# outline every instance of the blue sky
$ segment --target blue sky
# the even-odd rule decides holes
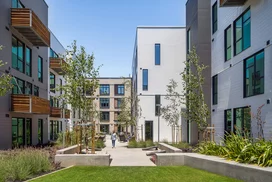
[[[73,40],[77,40],[77,44],[84,46],[89,54],[94,53],[95,57],[96,66],[104,64],[100,70],[100,76],[105,77],[113,77],[128,76],[131,72],[131,64],[135,39],[136,27],[141,25],[162,26],[185,26],[185,6],[186,0],[68,0],[46,0],[49,7],[49,27],[64,46],[65,48],[72,43]]]

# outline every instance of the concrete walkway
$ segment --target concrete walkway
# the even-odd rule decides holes
[[[116,141],[116,147],[114,148],[112,148],[111,140],[110,136],[106,136],[106,146],[102,151],[102,153],[106,153],[110,154],[112,159],[111,166],[155,166],[155,165],[152,161],[151,163],[150,157],[146,156],[146,152],[141,149],[131,149],[127,148],[127,143]]]

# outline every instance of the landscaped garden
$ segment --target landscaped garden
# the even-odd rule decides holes
[[[178,167],[74,167],[52,174],[46,176],[38,179],[34,180],[34,182],[55,182],[78,181],[85,182],[83,181],[110,182],[128,181],[132,182],[147,181],[154,182],[152,181],[161,182],[175,181],[192,182],[194,181],[199,182],[238,182],[239,180],[221,176],[204,171],[184,166]]]
[[[130,140],[128,144],[128,148],[142,148],[155,146],[158,144],[156,143],[155,143],[152,141],[151,140],[143,141]]]

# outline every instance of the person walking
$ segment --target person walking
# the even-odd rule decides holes
[[[111,136],[112,144],[112,148],[115,148],[115,144],[117,137],[116,132],[114,130]]]

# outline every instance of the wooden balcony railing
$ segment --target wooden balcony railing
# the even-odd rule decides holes
[[[247,0],[220,0],[220,6],[223,7],[227,7],[240,6],[244,5]]]
[[[61,75],[65,74],[65,70],[63,68],[68,65],[67,64],[62,58],[52,58],[51,56],[50,61],[50,68],[52,69],[60,75]]]
[[[25,8],[11,8],[11,26],[12,26],[17,30],[27,39],[35,46],[41,46],[50,47],[50,33],[48,29],[42,22],[39,18],[31,9]]]
[[[64,117],[65,119],[69,119],[70,117],[70,110],[68,109],[64,109]]]
[[[60,108],[55,107],[51,107],[50,110],[50,117],[61,118],[62,118],[62,109]]]
[[[41,114],[49,115],[50,113],[50,104],[49,100],[38,97],[37,96],[20,94],[12,94],[11,97],[11,111],[16,112],[22,113]]]

